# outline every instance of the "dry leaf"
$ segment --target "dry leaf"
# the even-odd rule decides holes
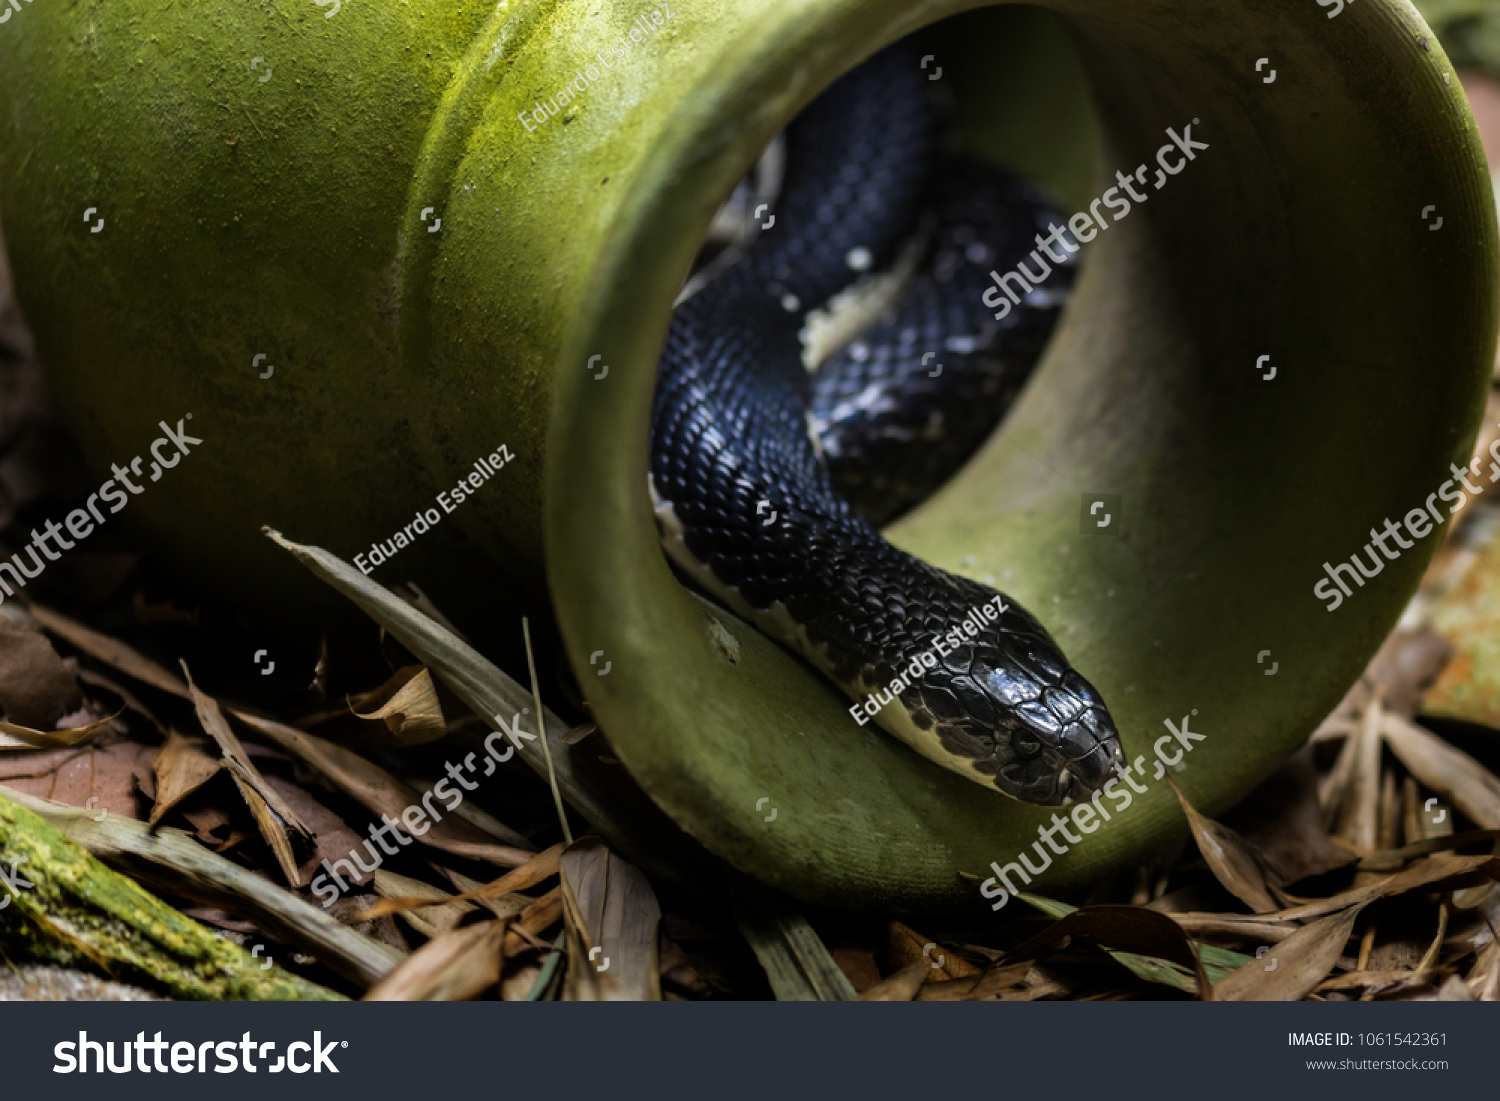
[[[498,982],[501,969],[501,947],[506,937],[507,921],[497,919],[455,930],[432,940],[408,958],[365,995],[366,1001],[454,1001],[474,998]]]
[[[292,843],[292,836],[298,837],[309,850],[316,844],[313,834],[278,793],[271,787],[250,760],[238,738],[232,731],[217,702],[196,688],[184,662],[183,667],[194,708],[204,731],[212,737],[224,755],[223,762],[247,803],[263,837],[271,848],[289,883],[294,887],[303,885]]]
[[[1266,875],[1259,858],[1247,843],[1233,830],[1198,813],[1169,776],[1168,780],[1186,816],[1198,848],[1215,877],[1226,889],[1254,912],[1263,913],[1275,910],[1278,904],[1271,895]]]
[[[397,911],[403,919],[422,935],[432,939],[451,931],[470,914],[478,909],[472,904],[455,900],[450,894],[422,881],[378,868],[374,874],[374,888],[383,899],[420,899],[433,904],[418,911],[409,909]],[[370,909],[363,915],[370,918]]]
[[[396,744],[403,746],[421,745],[441,738],[448,732],[431,676],[424,666],[414,665],[398,670],[383,686],[359,699],[359,707],[367,707],[380,701],[373,711],[360,712],[350,703],[350,710],[361,719],[383,722]]]
[[[1352,932],[1355,921],[1366,903],[1359,903],[1298,930],[1277,945],[1261,959],[1253,960],[1220,982],[1215,989],[1216,996],[1223,1001],[1288,1001],[1299,1000],[1318,985],[1336,965]]]
[[[1386,715],[1382,724],[1385,741],[1401,761],[1425,787],[1448,800],[1476,824],[1486,829],[1500,828],[1500,781],[1475,759],[1415,724],[1398,716]]]
[[[1361,855],[1368,855],[1380,848],[1378,836],[1381,746],[1381,722],[1384,711],[1381,696],[1378,689],[1366,708],[1360,727],[1344,748],[1353,755],[1348,784],[1333,836],[1347,842],[1350,847]]]
[[[1076,941],[1083,941],[1116,950],[1110,954],[1133,971],[1159,960],[1177,964],[1196,975],[1198,993],[1206,1000],[1212,999],[1212,988],[1199,957],[1178,923],[1166,915],[1134,906],[1107,905],[1081,908],[1070,913],[1004,956],[1001,965],[1037,960]],[[1145,957],[1142,962],[1120,959],[1121,953]],[[1145,974],[1152,981],[1162,981],[1158,975]]]
[[[525,890],[558,873],[560,855],[566,847],[564,843],[559,843],[530,858],[528,862],[487,885],[450,897],[450,902],[463,902],[499,899],[510,893]],[[419,898],[392,898],[379,903],[370,910],[371,916],[380,916],[418,909],[431,905],[430,901]]]
[[[1492,856],[1433,856],[1399,873],[1352,888],[1328,899],[1308,903],[1264,916],[1271,921],[1305,921],[1356,906],[1361,906],[1380,898],[1394,896],[1423,888],[1438,889],[1437,885],[1457,886],[1446,881],[1482,882],[1484,877],[1500,880],[1500,860]]]
[[[314,770],[374,815],[400,820],[407,809],[425,807],[421,795],[383,769],[350,750],[282,724],[236,712],[236,717]],[[423,844],[456,855],[504,867],[518,867],[528,862],[535,854],[510,845],[496,844],[464,819],[424,810],[430,824],[428,831],[415,839]],[[434,802],[431,791],[427,793],[427,807]]]
[[[84,652],[143,682],[185,699],[190,698],[187,685],[166,669],[142,655],[127,645],[42,606],[34,604],[29,607],[32,614],[48,631],[64,639]]]
[[[23,753],[0,758],[0,782],[17,791],[70,806],[83,808],[96,817],[108,813],[133,818],[144,818],[154,786],[149,767],[151,748],[132,743],[116,743],[110,745]]]
[[[562,887],[557,887],[538,899],[524,910],[511,926],[505,941],[504,954],[508,957],[528,946],[545,949],[551,947],[539,939],[539,934],[558,922],[563,916],[564,905]]]
[[[6,722],[0,722],[0,734],[7,735],[21,745],[37,748],[52,748],[73,746],[106,727],[122,712],[99,719],[81,726],[49,731],[37,730]]]
[[[661,1001],[658,938],[661,910],[648,881],[638,869],[613,853],[598,837],[583,837],[566,848],[558,859],[572,960],[568,978],[571,998],[580,1001]]]
[[[185,736],[173,728],[168,731],[167,739],[155,754],[152,765],[157,787],[156,801],[149,818],[149,823],[154,827],[165,814],[220,771],[222,763],[218,757],[208,752],[209,742],[201,738]]]
[[[0,709],[8,723],[21,727],[51,728],[65,715],[78,709],[83,700],[73,673],[41,632],[16,626],[10,620],[0,617]]]

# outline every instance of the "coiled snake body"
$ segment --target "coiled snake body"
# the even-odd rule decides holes
[[[999,324],[981,302],[990,268],[1007,269],[1032,252],[1032,236],[1053,220],[1031,189],[992,167],[935,158],[934,128],[920,69],[902,49],[881,52],[829,88],[787,129],[786,176],[771,230],[758,236],[738,261],[677,307],[660,364],[651,441],[651,486],[664,546],[679,568],[770,635],[803,655],[858,702],[873,696],[876,723],[943,767],[1026,802],[1058,806],[1088,798],[1106,784],[1123,758],[1117,732],[1102,700],[1034,617],[991,588],[930,566],[888,544],[875,528],[932,492],[991,431],[1038,356],[1072,272],[1063,264]],[[884,316],[808,374],[799,337],[810,314],[867,273],[887,268],[916,228],[926,226],[926,262]]]

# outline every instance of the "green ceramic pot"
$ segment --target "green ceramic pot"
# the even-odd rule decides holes
[[[1330,613],[1314,592],[1325,563],[1359,553],[1371,527],[1419,506],[1467,456],[1483,406],[1496,328],[1495,212],[1474,125],[1443,52],[1407,3],[1306,0],[1057,0],[1042,11],[886,0],[716,0],[584,6],[537,0],[442,10],[370,0],[206,9],[156,0],[34,0],[0,28],[0,203],[20,295],[66,412],[101,478],[190,409],[204,446],[132,503],[128,517],[168,561],[250,604],[295,590],[260,524],[351,557],[392,533],[501,443],[516,459],[376,577],[462,584],[472,616],[493,591],[468,570],[538,593],[543,579],[575,669],[603,650],[612,673],[581,679],[629,774],[685,829],[732,864],[809,901],[987,915],[980,881],[1033,846],[1051,813],[1004,800],[851,723],[845,699],[797,660],[678,585],[658,548],[645,487],[650,394],[671,305],[715,208],[769,139],[829,82],[887,42],[918,31],[954,100],[960,141],[1052,184],[1071,213],[1144,164],[1145,198],[1092,244],[1077,293],[1042,368],[1002,431],[946,490],[890,534],[932,563],[996,582],[1039,615],[1110,702],[1131,756],[1175,755],[1166,720],[1199,736],[1176,781],[1205,813],[1222,812],[1277,766],[1337,700],[1399,614],[1437,541],[1420,542]],[[1147,763],[1146,792],[1055,856],[1035,888],[1063,893],[1143,858],[1184,831],[1180,810]],[[567,87],[569,102],[550,118],[535,111]],[[1150,185],[1158,163],[1181,166],[1159,191]],[[1173,150],[1191,125],[1192,161]]]

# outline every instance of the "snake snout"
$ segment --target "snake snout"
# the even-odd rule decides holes
[[[1057,654],[1050,654],[1037,644],[1026,661],[1006,671],[986,669],[975,679],[994,707],[988,713],[1003,715],[993,732],[994,785],[1004,793],[1027,803],[1053,807],[1088,800],[1114,777],[1123,764],[1123,752],[1116,727],[1100,695]],[[1044,665],[1041,656],[1054,659]]]

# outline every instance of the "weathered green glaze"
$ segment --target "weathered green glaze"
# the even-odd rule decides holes
[[[650,392],[671,303],[715,207],[769,138],[826,84],[884,43],[973,7],[965,2],[684,0],[661,26],[533,133],[516,118],[606,52],[651,5],[522,3],[478,10],[351,2],[330,20],[312,2],[196,12],[156,0],[104,5],[38,0],[0,30],[0,198],[21,300],[95,468],[142,451],[158,421],[194,409],[204,448],[132,504],[130,515],[183,565],[238,587],[282,585],[260,523],[349,556],[389,534],[501,442],[518,460],[377,579],[460,580],[458,533],[518,587],[547,584],[575,669],[602,649],[613,671],[580,679],[621,761],[673,819],[730,862],[809,901],[987,914],[973,881],[1031,845],[1048,816],[967,783],[848,719],[847,702],[793,657],[679,587],[658,549],[645,488]],[[1003,431],[953,485],[892,534],[934,563],[997,582],[1040,616],[1111,703],[1134,758],[1185,716],[1202,736],[1177,781],[1203,811],[1220,812],[1271,771],[1333,704],[1398,615],[1435,543],[1410,551],[1331,615],[1311,592],[1325,561],[1350,557],[1383,519],[1419,506],[1468,452],[1481,411],[1496,329],[1495,211],[1473,123],[1444,55],[1407,3],[1362,0],[1331,21],[1315,0],[1059,0],[1077,57],[1062,51],[1057,22],[986,9],[926,32],[967,145],[1039,174],[1078,210],[1189,124],[1208,150],[1092,245],[1079,290],[1043,368]],[[1041,888],[1063,892],[1144,857],[1183,828],[1169,789],[1153,781],[1149,794],[1054,862]],[[1120,493],[1115,535],[1080,535],[1080,494]],[[1078,61],[1097,104],[1098,133],[1087,119]],[[109,218],[96,236],[81,221],[86,205]],[[260,351],[279,367],[265,382],[250,365]]]

